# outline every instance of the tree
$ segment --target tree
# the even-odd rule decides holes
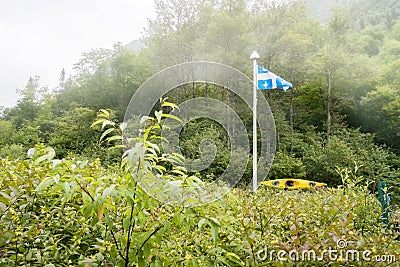
[[[57,156],[62,158],[68,156],[69,153],[76,154],[86,154],[91,157],[96,158],[96,150],[93,148],[96,146],[98,135],[90,127],[96,117],[96,111],[86,108],[76,108],[67,112],[63,116],[54,119],[55,123],[53,131],[50,134],[48,144],[57,151]]]
[[[60,90],[64,90],[65,89],[66,75],[65,69],[63,68],[60,74],[59,82],[59,86]]]
[[[327,116],[326,121],[326,139],[329,144],[332,133],[332,119],[334,92],[335,81],[339,78],[340,72],[346,69],[350,56],[347,49],[345,39],[348,26],[348,21],[345,13],[337,8],[333,10],[333,15],[328,27],[325,32],[324,37],[324,46],[323,46],[315,59],[320,72],[323,74],[326,80],[327,94],[327,108],[326,112]]]
[[[11,121],[4,120],[0,120],[0,130],[1,128],[0,135],[0,146],[3,146],[11,143],[12,141],[12,137],[15,131],[13,124],[12,125]]]
[[[77,107],[86,107],[94,110],[98,110],[104,108],[109,108],[116,111],[119,120],[122,120],[127,106],[136,89],[154,72],[149,60],[146,56],[145,52],[134,52],[125,47],[120,44],[115,44],[113,50],[97,50],[89,53],[85,53],[82,59],[75,66],[76,73],[72,78],[72,82],[67,83],[65,90],[60,91],[56,98],[56,102],[53,106],[53,112],[59,117],[64,111],[73,109]]]
[[[4,114],[4,118],[8,120],[12,120],[14,125],[17,129],[21,128],[25,124],[30,124],[36,118],[39,111],[41,107],[41,101],[43,97],[47,92],[47,88],[43,87],[41,89],[39,83],[40,77],[36,76],[34,77],[30,77],[25,88],[21,90],[17,90],[17,92],[20,96],[15,107],[5,109]]]
[[[286,14],[281,14],[286,18],[284,23],[280,24],[274,31],[278,32],[279,38],[272,44],[281,50],[280,51],[271,65],[271,68],[279,70],[282,76],[287,78],[295,86],[289,92],[290,96],[289,100],[283,95],[279,96],[275,101],[283,100],[278,103],[289,115],[289,119],[292,133],[295,127],[295,95],[299,85],[304,83],[311,74],[309,70],[312,69],[313,62],[307,60],[317,52],[318,35],[321,30],[321,26],[307,16],[307,11],[304,5],[297,3],[292,5],[287,9],[283,7]],[[273,12],[276,10],[272,9],[268,12]],[[265,43],[270,43],[266,38]],[[264,45],[263,41],[260,45]],[[289,108],[287,107],[289,102]]]
[[[152,62],[156,63],[159,69],[176,64],[195,60],[195,43],[200,33],[198,19],[200,0],[155,0],[156,19],[149,21],[149,26],[145,31],[147,36],[144,40],[152,53]]]
[[[205,59],[223,63],[232,66],[244,66],[238,69],[245,71],[247,70],[243,67],[248,65],[248,47],[252,41],[251,31],[248,18],[250,15],[246,9],[246,1],[242,0],[225,0],[208,6],[203,6],[203,11],[200,15],[200,23],[202,26],[203,32],[201,36],[198,49],[201,56]]]
[[[395,89],[387,85],[385,86],[378,86],[375,91],[370,92],[366,97],[364,97],[361,103],[362,116],[363,120],[363,130],[372,133],[376,133],[376,136],[378,143],[387,145],[398,149],[400,149],[398,132],[400,131],[399,124],[398,124],[400,107],[398,103],[399,95],[396,89]]]

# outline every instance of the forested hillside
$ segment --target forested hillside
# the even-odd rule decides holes
[[[155,0],[156,18],[150,21],[139,47],[117,44],[111,49],[97,48],[83,53],[71,75],[60,69],[59,87],[50,89],[42,86],[41,77],[30,77],[24,89],[19,91],[18,105],[3,110],[0,119],[0,226],[0,266],[148,266],[262,266],[256,252],[265,247],[299,251],[336,247],[338,240],[348,240],[349,249],[371,249],[374,253],[392,255],[400,259],[398,233],[382,223],[380,205],[376,198],[378,181],[386,181],[394,209],[398,209],[400,194],[400,24],[399,1],[357,0],[343,6],[327,1]],[[251,149],[248,153],[250,159],[239,185],[226,198],[204,207],[170,206],[155,200],[139,187],[136,178],[158,176],[178,183],[181,188],[212,182],[223,173],[232,159],[228,135],[235,130],[231,124],[226,130],[218,123],[206,118],[198,118],[186,124],[179,135],[180,149],[186,159],[197,159],[203,152],[199,147],[206,140],[212,140],[216,148],[215,158],[207,169],[189,173],[175,165],[182,157],[161,151],[157,145],[166,115],[162,107],[143,120],[145,124],[136,147],[122,161],[121,136],[125,111],[132,96],[144,82],[157,72],[176,64],[200,60],[224,63],[252,77],[252,63],[248,58],[254,49],[261,55],[259,63],[292,83],[294,87],[286,92],[279,90],[262,91],[272,110],[276,127],[276,154],[267,179],[298,178],[327,183],[327,190],[288,193],[261,188],[258,194],[248,194],[252,174]],[[160,102],[170,109],[183,102],[195,98],[216,99],[236,110],[247,130],[250,143],[252,139],[252,113],[234,93],[221,85],[208,83],[193,83],[179,86],[166,95],[168,102]],[[342,266],[344,258],[305,262],[301,266]],[[329,18],[322,21],[311,14],[321,14],[320,6],[331,7]],[[244,159],[242,150],[234,159]],[[374,266],[386,266],[384,262],[374,262]],[[287,266],[282,262],[275,262],[276,266]]]
[[[281,75],[294,84],[294,89],[286,93],[276,90],[264,92],[273,110],[278,132],[278,148],[274,164],[270,173],[269,178],[306,178],[326,182],[330,185],[337,185],[340,181],[335,167],[351,167],[362,164],[361,173],[372,181],[385,179],[394,187],[399,179],[400,129],[400,104],[397,90],[399,83],[400,24],[396,16],[398,2],[394,1],[381,6],[375,1],[357,1],[349,8],[332,9],[330,21],[324,25],[307,14],[308,7],[300,2],[281,4],[275,4],[258,2],[250,6],[244,1],[157,1],[157,18],[150,22],[143,40],[147,47],[134,52],[118,43],[112,49],[96,49],[83,53],[80,61],[76,63],[74,73],[66,78],[65,72],[61,71],[59,88],[50,92],[40,86],[40,77],[30,77],[15,107],[4,110],[0,123],[3,130],[0,137],[1,156],[23,156],[28,149],[38,143],[44,143],[54,148],[59,158],[70,156],[101,158],[111,162],[119,157],[119,152],[110,152],[97,144],[100,131],[89,128],[100,108],[109,109],[118,121],[122,120],[128,103],[135,90],[154,73],[173,64],[196,60],[210,60],[232,66],[251,76],[251,63],[248,59],[250,52],[255,49],[261,54],[260,64]],[[217,141],[219,152],[211,167],[200,174],[203,178],[218,175],[227,163],[225,133],[215,134],[216,128],[209,128],[206,121],[201,124],[188,124],[182,139],[182,150],[187,157],[198,157],[197,145],[203,138],[221,136]],[[216,86],[213,90],[199,86],[191,88],[177,88],[174,94],[169,95],[170,101],[178,103],[197,96],[215,98],[235,106],[235,96]],[[368,16],[352,16],[363,12],[367,6],[378,7],[369,9]],[[250,165],[243,180],[248,181],[251,175]],[[246,125],[251,125],[251,116],[247,116]],[[315,9],[315,1],[309,4]]]
[[[319,0],[321,1],[315,0],[307,0],[303,2],[305,2],[307,6],[309,14],[314,18],[322,22],[323,23],[328,23],[331,17],[331,13],[332,9],[339,7],[348,7],[352,1],[348,0]]]

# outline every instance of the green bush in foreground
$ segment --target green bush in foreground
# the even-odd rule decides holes
[[[328,189],[317,191],[281,191],[261,188],[257,194],[235,190],[222,199],[205,206],[186,208],[165,206],[152,199],[138,189],[133,199],[134,192],[127,192],[125,181],[127,177],[120,174],[107,174],[97,162],[90,163],[48,159],[41,161],[37,158],[24,160],[2,160],[0,170],[2,178],[1,189],[0,266],[196,266],[286,266],[295,265],[286,254],[286,261],[277,261],[277,253],[280,249],[290,253],[291,257],[300,257],[304,251],[314,250],[317,257],[321,257],[323,249],[337,249],[337,240],[346,240],[348,246],[341,251],[360,250],[360,261],[350,261],[351,265],[380,266],[377,262],[362,261],[362,251],[371,251],[370,259],[378,255],[393,255],[399,259],[400,243],[394,239],[397,234],[379,224],[380,209],[377,200],[362,186],[349,186],[337,189]],[[325,252],[323,260],[301,262],[302,266],[325,266],[329,263],[334,266],[343,265],[345,259],[330,260]],[[48,181],[49,177],[58,190],[48,191],[42,188],[40,195],[34,190],[40,181]],[[264,251],[269,255],[267,260],[261,261],[265,256]],[[93,198],[88,197],[88,192]]]

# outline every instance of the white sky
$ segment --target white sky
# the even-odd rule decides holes
[[[24,88],[29,78],[37,75],[41,77],[39,85],[53,88],[57,86],[62,68],[66,68],[67,78],[72,71],[73,64],[78,62],[82,53],[98,48],[112,48],[113,44],[119,42],[126,44],[142,36],[143,28],[147,26],[147,18],[155,18],[153,0],[0,0],[0,106],[13,106],[17,101],[16,88]]]

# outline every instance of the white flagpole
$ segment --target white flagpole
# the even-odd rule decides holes
[[[253,188],[253,192],[257,192],[257,184],[258,186],[257,179],[257,71],[258,73],[257,61],[260,57],[257,51],[253,51],[250,57],[250,58],[253,62],[253,178],[252,182]]]

